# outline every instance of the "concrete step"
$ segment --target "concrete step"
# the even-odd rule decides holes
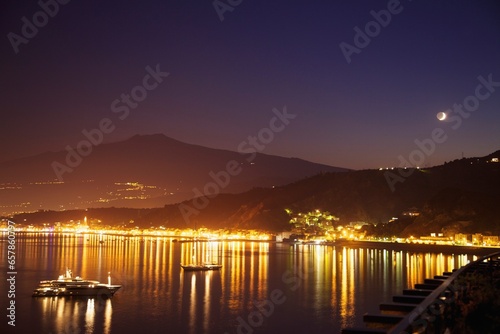
[[[442,279],[425,279],[424,282],[424,284],[429,284],[440,285],[445,281]]]
[[[362,328],[358,328],[355,327],[351,328],[345,328],[341,330],[341,334],[386,334],[387,332],[387,330],[380,329]]]
[[[397,295],[393,296],[393,302],[397,303],[414,304],[419,304],[427,297],[421,296],[416,296],[400,295]]]
[[[433,290],[427,289],[404,289],[403,291],[403,295],[422,296],[427,296],[433,292]]]
[[[401,315],[393,315],[373,314],[368,314],[368,313],[363,316],[363,321],[367,323],[373,323],[392,324],[396,324],[400,322],[404,317]]]
[[[395,311],[408,313],[415,309],[416,305],[417,304],[397,303],[383,303],[379,305],[379,309],[382,311]]]
[[[414,288],[417,289],[428,290],[432,290],[436,289],[439,285],[431,284],[415,284]]]

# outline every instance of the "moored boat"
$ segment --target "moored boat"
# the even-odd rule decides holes
[[[121,285],[112,285],[110,276],[108,273],[108,285],[95,280],[86,280],[79,277],[80,276],[73,277],[71,269],[67,269],[65,275],[60,275],[58,279],[54,280],[47,280],[41,281],[38,287],[34,291],[32,297],[57,296],[91,296],[112,297],[117,290],[121,288]]]
[[[212,263],[209,263],[205,264],[189,264],[185,265],[181,264],[181,267],[186,271],[201,271],[218,270],[222,268],[222,265],[220,264]]]

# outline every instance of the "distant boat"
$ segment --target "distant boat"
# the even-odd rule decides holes
[[[58,279],[54,280],[47,280],[41,281],[38,287],[34,291],[32,297],[57,296],[95,296],[112,297],[117,290],[121,288],[121,285],[111,285],[111,279],[108,274],[108,285],[94,280],[85,280],[77,276],[72,278],[72,271],[67,268],[65,275],[60,275]]]
[[[222,266],[221,264],[211,263],[209,264],[191,264],[185,265],[181,264],[181,267],[186,271],[201,271],[218,270],[222,268]]]
[[[184,271],[209,271],[218,270],[222,268],[222,264],[212,261],[207,258],[207,262],[197,263],[199,261],[195,261],[195,263],[188,264],[180,264]],[[196,246],[198,242],[195,238],[193,246],[194,252],[193,259],[196,260],[197,258],[197,248]]]

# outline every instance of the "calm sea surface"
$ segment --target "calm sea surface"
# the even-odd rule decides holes
[[[438,251],[405,251],[392,244],[383,249],[361,244],[337,246],[296,245],[256,242],[173,242],[170,238],[108,236],[64,234],[18,233],[16,237],[16,327],[7,326],[8,288],[5,277],[0,285],[3,315],[0,327],[2,333],[51,333],[55,334],[106,333],[221,333],[338,333],[342,327],[361,325],[364,312],[377,312],[379,302],[389,302],[393,294],[400,294],[401,290],[434,275],[462,266],[479,254],[485,254],[493,251],[450,248],[442,248]],[[75,275],[106,283],[110,271],[113,284],[124,285],[112,299],[88,298],[32,298],[31,294],[40,280],[55,279],[69,267]],[[216,260],[224,264],[221,272],[182,272],[179,263],[190,263],[194,257],[200,262]],[[2,232],[0,269],[3,278],[8,275],[6,234]]]

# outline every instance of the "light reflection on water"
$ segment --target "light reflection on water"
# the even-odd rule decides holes
[[[326,333],[338,332],[342,326],[360,326],[364,312],[376,312],[379,303],[390,301],[391,296],[428,278],[464,265],[476,257],[454,249],[454,253],[404,251],[393,245],[387,245],[390,249],[369,248],[366,244],[350,246],[295,245],[237,241],[219,242],[174,242],[169,238],[83,235],[31,234],[17,235],[18,266],[23,278],[17,281],[20,292],[17,296],[19,331],[25,333],[136,333],[140,332],[205,333],[247,333],[250,329],[255,333],[272,333],[284,331]],[[107,282],[107,275],[110,271],[113,283],[124,285],[112,299],[86,298],[31,298],[31,293],[40,280],[57,278],[68,267],[81,277]],[[223,264],[221,271],[197,272],[182,272],[180,263],[219,262]],[[6,247],[1,247],[0,256],[5,258]],[[1,269],[7,271],[3,263]]]
[[[90,298],[85,298],[81,297],[77,298],[51,297],[35,299],[35,303],[40,305],[42,316],[42,329],[51,328],[56,333],[103,333],[107,334],[111,333],[112,311],[112,299]],[[96,321],[100,323],[96,327]]]

